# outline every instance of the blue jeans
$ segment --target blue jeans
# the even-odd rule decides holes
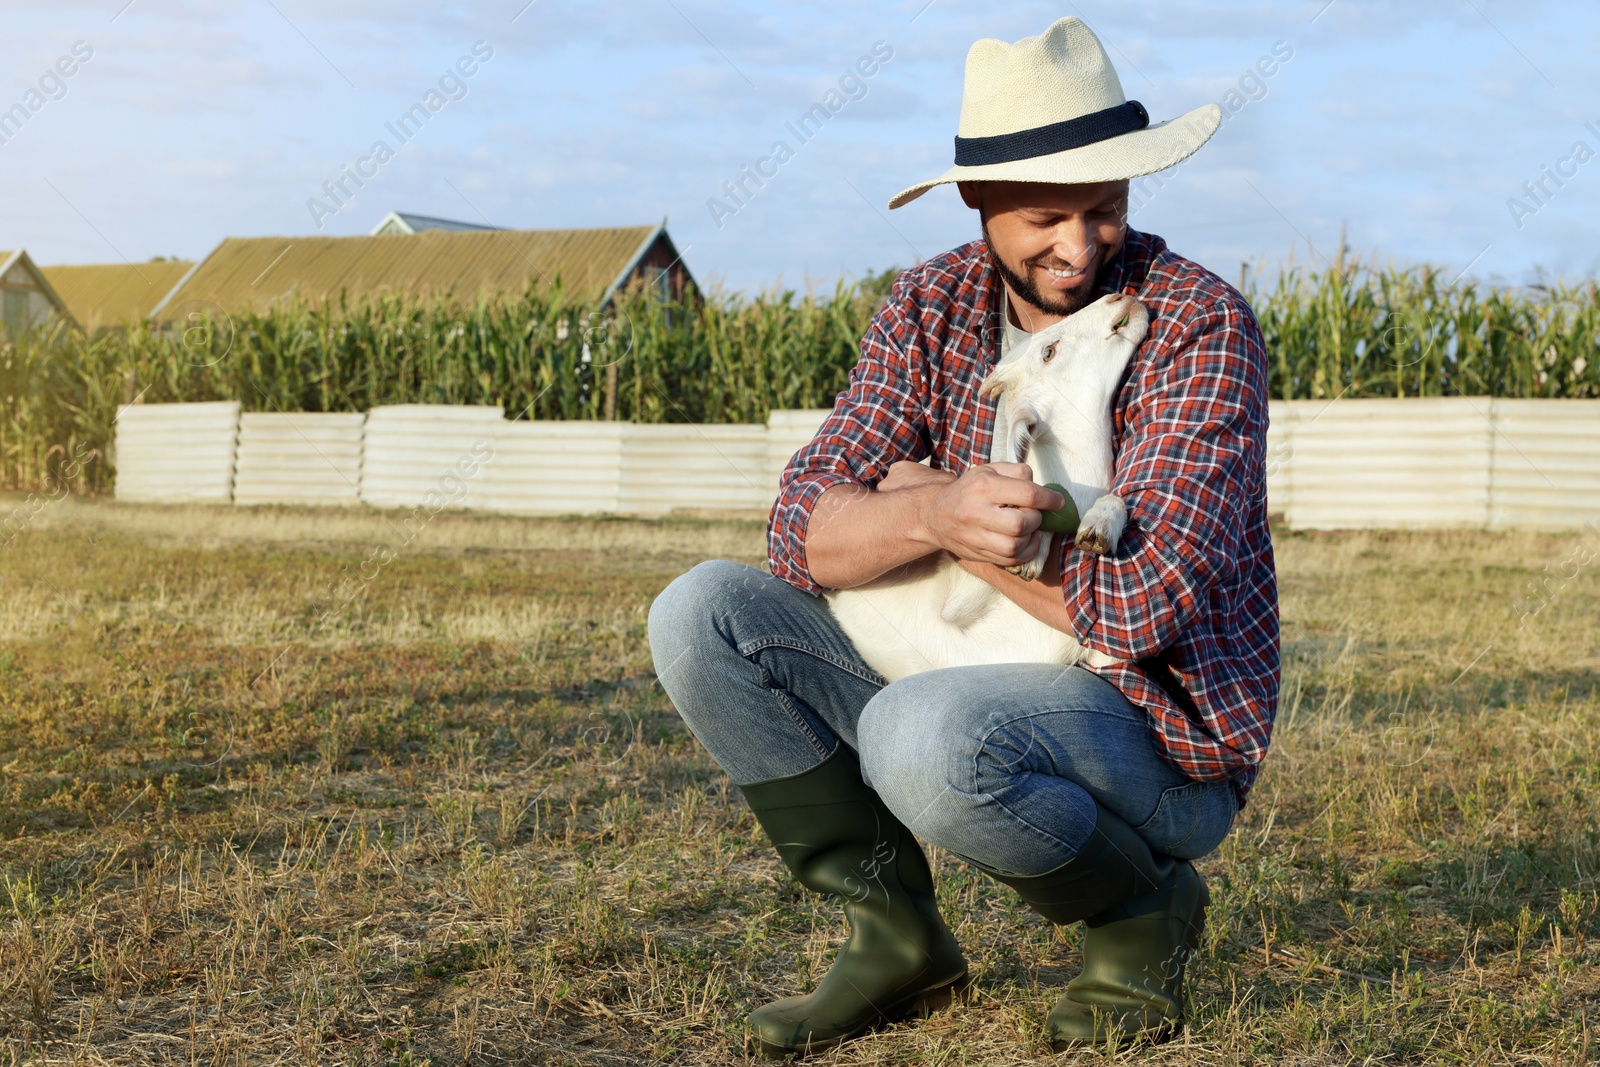
[[[1090,838],[1101,804],[1133,826],[1156,852],[1192,859],[1209,853],[1224,839],[1238,810],[1230,782],[1194,782],[1158,756],[1148,716],[1109,682],[1082,668],[1030,663],[955,668],[925,672],[888,685],[865,664],[822,601],[746,564],[718,560],[700,564],[671,583],[649,609],[649,635],[657,676],[689,728],[737,785],[746,785],[799,774],[815,767],[843,742],[858,754],[864,780],[916,835],[980,867],[1008,875],[1043,875],[1072,859]]]

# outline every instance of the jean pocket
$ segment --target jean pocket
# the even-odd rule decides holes
[[[1134,828],[1155,850],[1184,859],[1196,859],[1214,850],[1227,835],[1238,812],[1237,799],[1230,781],[1194,781],[1170,787],[1163,791],[1150,818]]]

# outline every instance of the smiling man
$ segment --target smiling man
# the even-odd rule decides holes
[[[1127,180],[1060,186],[1001,181],[958,183],[965,203],[980,212],[985,241],[1007,292],[1019,302],[1016,313],[1023,328],[1031,333],[1086,306],[1105,264],[1120,251],[1124,239],[1129,189]],[[1063,233],[1062,224],[1075,217],[1082,217],[1082,235]],[[1015,266],[997,252],[1000,248],[1021,259]]]
[[[789,461],[769,524],[769,574],[724,560],[702,564],[678,579],[653,604],[648,627],[659,678],[689,727],[737,784],[798,882],[841,898],[852,933],[816,990],[759,1007],[749,1018],[750,1037],[771,1055],[815,1051],[941,1002],[968,980],[966,960],[939,911],[918,835],[1004,883],[1052,923],[1085,922],[1082,969],[1049,1012],[1046,1037],[1055,1048],[1110,1039],[1163,1039],[1184,1025],[1183,966],[1199,939],[1210,894],[1192,863],[1224,840],[1266,754],[1279,683],[1276,589],[1265,502],[1266,358],[1248,303],[1221,279],[1126,225],[1129,179],[1173,166],[1200,148],[1221,121],[1214,104],[1153,127],[1142,105],[1128,100],[1097,38],[1070,17],[1019,43],[980,40],[969,54],[954,168],[895,196],[892,208],[950,182],[979,217],[984,237],[902,273],[862,342],[861,358],[817,437]],[[1035,555],[1041,511],[1063,504],[1021,464],[993,463],[995,402],[978,396],[982,379],[1034,332],[1110,292],[1132,292],[1151,312],[1151,327],[1113,404],[1116,467],[1111,489],[1128,504],[1128,525],[1113,555],[1084,554],[1064,536],[1043,575],[1028,582],[1004,570]],[[947,551],[1034,616],[1119,661],[1096,669],[1023,663],[922,672],[888,685],[865,665],[816,593],[861,585],[932,552]]]

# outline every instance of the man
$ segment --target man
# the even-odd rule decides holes
[[[939,913],[918,835],[1004,882],[1051,922],[1086,921],[1083,968],[1048,1015],[1051,1045],[1169,1036],[1183,1024],[1183,967],[1201,932],[1209,892],[1191,863],[1223,840],[1265,754],[1279,689],[1276,588],[1265,514],[1266,361],[1259,329],[1245,300],[1218,278],[1126,225],[1128,179],[1174,166],[1207,141],[1221,120],[1214,104],[1157,127],[1124,92],[1098,40],[1080,21],[1068,17],[1023,42],[979,41],[969,53],[954,169],[895,196],[892,209],[950,181],[980,217],[985,237],[902,273],[863,341],[861,358],[818,436],[788,464],[769,525],[770,575],[727,561],[706,562],[675,581],[651,607],[649,631],[659,678],[690,728],[739,786],[787,865],[804,886],[842,897],[852,933],[817,990],[756,1009],[749,1031],[771,1055],[818,1050],[944,1000],[968,978],[964,957]],[[1115,401],[1116,491],[1128,503],[1129,525],[1112,556],[1091,556],[1063,536],[1051,566],[1032,583],[1004,570],[1035,554],[1041,510],[1063,505],[1023,464],[989,463],[996,406],[976,389],[1014,340],[1118,290],[1134,293],[1152,312],[1151,328]],[[1123,662],[1098,670],[1021,663],[930,671],[887,685],[864,664],[815,593],[863,584],[907,562],[944,549],[1038,618]]]

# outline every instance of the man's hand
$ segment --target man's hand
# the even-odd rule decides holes
[[[920,515],[922,537],[962,560],[994,564],[1003,567],[1015,566],[1033,558],[1039,549],[1041,510],[1053,510],[1065,505],[1061,495],[1034,482],[1030,468],[1021,462],[978,465],[950,480],[924,499]]]
[[[929,485],[943,485],[955,481],[957,477],[953,472],[935,469],[920,462],[902,460],[894,463],[889,466],[887,475],[878,483],[877,490],[884,492],[917,488]]]
[[[1032,558],[1038,548],[1040,509],[1055,509],[1065,504],[1060,495],[1032,482],[1032,471],[1024,464],[997,464],[974,467],[960,476],[905,460],[892,464],[874,492],[857,486],[836,486],[824,492],[813,509],[805,543],[811,577],[826,587],[840,589],[862,585],[894,568],[943,549],[959,558],[1012,567]]]

